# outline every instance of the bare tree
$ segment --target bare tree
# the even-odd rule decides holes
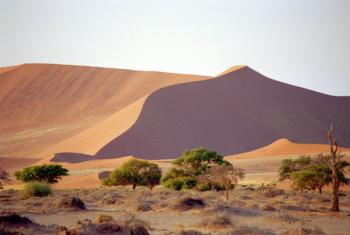
[[[239,180],[243,179],[244,175],[244,171],[240,168],[234,168],[232,164],[228,163],[223,164],[210,167],[207,172],[199,178],[199,180],[206,183],[217,184],[218,184],[224,187],[226,191],[225,195],[227,201],[229,196],[229,191],[234,185],[238,183]]]
[[[339,166],[340,164],[345,161],[340,160],[345,156],[341,154],[341,149],[338,144],[334,137],[333,132],[333,127],[332,123],[330,129],[328,132],[328,137],[330,148],[331,157],[330,166],[332,170],[332,193],[331,198],[330,211],[334,212],[338,212],[340,211],[339,206],[339,191],[341,180],[340,182],[339,175]]]
[[[0,189],[4,189],[3,188],[4,181],[5,182],[9,181],[9,174],[4,170],[0,168]]]

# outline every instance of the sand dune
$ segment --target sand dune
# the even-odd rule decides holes
[[[0,67],[0,74],[3,73],[10,71],[22,65],[17,65],[15,66],[10,66],[4,67]]]
[[[233,66],[217,75],[217,77],[219,77],[230,73],[240,69],[246,67],[245,65],[236,65],[238,66]]]
[[[10,69],[0,74],[0,156],[15,156],[32,157],[52,146],[96,124],[156,90],[169,85],[206,79],[210,77],[154,72],[149,72],[92,67],[45,64],[25,64]]]
[[[286,139],[280,139],[270,144],[270,145],[251,151],[239,154],[232,155],[230,156],[226,156],[226,159],[230,160],[237,159],[255,159],[265,157],[271,158],[276,156],[299,155],[316,155],[321,153],[325,154],[329,154],[329,145],[325,144],[307,144],[293,143]],[[342,148],[342,151],[350,151],[350,148]]]
[[[140,113],[147,96],[145,96],[134,103],[130,105],[124,109],[112,115],[104,120],[76,135],[63,141],[57,145],[45,150],[37,155],[45,159],[51,159],[55,153],[63,152],[67,152],[68,157],[70,157],[69,152],[83,153],[89,155],[95,155],[104,145],[123,133],[127,130],[133,125]]]
[[[0,157],[0,168],[5,169],[6,169],[6,171],[11,173],[17,170],[32,164],[39,162],[40,159],[38,158],[23,158],[5,157]]]
[[[215,79],[176,85],[161,89],[151,94],[147,99],[136,123],[127,131],[113,140],[96,153],[96,158],[104,158],[130,155],[148,159],[164,159],[178,157],[183,150],[201,146],[215,150],[224,155],[229,155],[251,151],[262,147],[282,138],[286,138],[298,143],[327,143],[326,134],[331,122],[335,125],[338,142],[344,146],[350,146],[350,127],[346,124],[350,122],[350,97],[334,97],[286,84],[267,78],[248,67],[244,67]]]

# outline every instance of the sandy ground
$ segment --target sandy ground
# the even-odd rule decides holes
[[[284,232],[301,228],[305,229],[323,231],[327,234],[347,234],[350,229],[349,217],[350,209],[350,198],[347,194],[341,198],[342,212],[336,216],[328,214],[329,197],[327,193],[320,195],[313,193],[303,194],[278,190],[271,187],[263,191],[256,187],[242,185],[230,192],[229,202],[225,200],[222,192],[199,192],[188,190],[179,192],[157,187],[152,191],[146,188],[140,187],[133,190],[129,187],[119,187],[78,190],[56,190],[53,195],[45,198],[38,198],[22,199],[20,192],[0,193],[1,210],[16,212],[44,225],[57,224],[62,226],[71,227],[79,221],[86,219],[95,220],[100,213],[112,216],[116,222],[121,223],[135,216],[135,220],[141,221],[144,226],[153,234],[179,234],[184,231],[196,231],[205,234],[210,232],[214,234],[227,234],[234,231],[252,231],[256,233],[238,233],[242,234],[280,234]],[[58,207],[59,200],[73,196],[81,198],[87,206],[87,210],[68,210]],[[186,207],[180,201],[188,197],[203,200],[204,206]],[[227,222],[223,223],[224,218]]]

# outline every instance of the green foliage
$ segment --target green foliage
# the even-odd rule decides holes
[[[208,150],[203,148],[195,148],[197,149],[188,150],[183,152],[182,156],[174,160],[172,163],[174,167],[169,170],[161,180],[163,186],[169,188],[177,190],[188,189],[192,189],[194,188],[200,191],[203,191],[213,189],[216,187],[219,189],[224,187],[216,183],[202,183],[198,186],[198,182],[201,177],[208,172],[210,168],[221,165],[231,165],[230,163],[224,160],[222,156],[217,153],[218,152]]]
[[[174,179],[180,177],[185,177],[186,175],[185,171],[182,169],[175,168],[171,168],[165,175],[165,176],[162,177],[161,182],[163,184],[167,182],[169,180]]]
[[[318,189],[320,193],[322,193],[322,189],[325,185],[329,184],[332,180],[332,176],[331,178],[332,173],[331,168],[326,165],[311,165],[302,170],[296,171],[291,174],[291,178],[293,182],[293,187],[297,190],[313,190]]]
[[[68,174],[68,170],[62,167],[61,165],[57,164],[47,164],[49,165],[44,164],[46,165],[37,166],[33,166],[25,168],[21,171],[19,171],[15,172],[15,177],[19,180],[23,181],[24,182],[31,182],[36,181],[41,182],[52,183],[56,183],[60,180],[62,176],[67,176]]]
[[[173,164],[178,167],[179,167],[191,175],[199,175],[206,171],[212,165],[220,165],[224,163],[223,156],[219,155],[217,152],[208,150],[203,148],[197,148],[195,149],[183,151],[183,155],[173,161]]]
[[[161,170],[157,164],[147,161],[143,160],[131,159],[123,164],[121,167],[110,173],[109,177],[104,180],[103,184],[108,186],[117,185],[132,185],[135,190],[137,185],[143,186],[147,186],[151,188],[160,183],[161,174]]]
[[[197,184],[198,183],[196,179],[192,177],[188,176],[184,176],[186,177],[179,177],[171,179],[169,179],[163,183],[163,185],[164,187],[176,190],[190,189],[194,188]]]
[[[184,183],[182,179],[182,178],[178,177],[180,178],[170,179],[168,180],[163,183],[163,186],[167,188],[169,188],[175,190],[179,190],[183,189],[183,185]]]
[[[286,179],[290,179],[292,173],[294,172],[302,169],[310,164],[312,159],[311,158],[310,156],[300,156],[299,158],[294,160],[290,159],[286,159],[282,160],[281,167],[280,165],[279,172],[279,180],[281,181]]]
[[[196,190],[201,191],[201,192],[204,191],[208,191],[212,189],[212,187],[210,183],[198,183],[196,186]]]
[[[52,191],[49,185],[45,183],[37,182],[30,182],[32,183],[27,183],[24,187],[23,193],[24,191],[24,197],[28,198],[31,197],[35,196],[38,197],[44,197],[52,194]]]
[[[290,159],[286,159],[282,161],[279,171],[280,180],[284,180],[288,179],[293,182],[293,188],[297,190],[314,190],[318,189],[319,192],[322,193],[322,188],[332,182],[331,156],[325,156],[321,155],[318,157],[313,159],[310,157],[306,157],[302,156],[294,160]],[[337,164],[337,171],[338,177],[341,183],[347,183],[347,179],[344,173],[344,169],[350,165],[347,161],[338,161]]]

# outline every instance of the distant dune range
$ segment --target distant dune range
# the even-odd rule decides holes
[[[350,98],[330,96],[286,84],[267,78],[246,66],[237,66],[230,68],[215,78],[201,76],[125,70],[78,66],[43,64],[27,64],[0,71],[0,157],[42,157],[41,163],[47,162],[54,156],[54,161],[75,163],[65,165],[71,169],[95,168],[99,164],[96,160],[103,159],[104,166],[115,165],[114,158],[121,158],[118,165],[129,156],[150,159],[169,159],[179,156],[183,150],[201,146],[218,151],[229,159],[250,159],[256,157],[286,156],[296,154],[315,154],[328,151],[326,135],[330,123],[334,123],[339,141],[342,146],[350,146],[350,110]]]
[[[0,157],[43,157],[41,153],[49,153],[49,149],[67,139],[76,135],[102,121],[114,116],[120,111],[158,89],[173,84],[209,79],[210,77],[156,72],[149,72],[80,66],[45,64],[26,64],[22,65],[0,68]],[[99,133],[93,132],[98,135],[89,137],[104,143],[96,145],[101,147],[110,140]],[[127,115],[122,117],[128,122],[137,117],[137,113],[128,119]],[[110,126],[106,129],[120,128],[109,122]],[[111,140],[118,135],[111,135]],[[73,148],[72,151],[79,150],[79,148]],[[92,146],[86,145],[86,150]],[[127,124],[121,128],[128,128]],[[79,143],[73,143],[74,147]]]
[[[244,67],[214,79],[171,86],[159,90],[151,94],[146,101],[138,119],[132,127],[99,150],[95,157],[100,159],[113,157],[130,155],[148,159],[173,158],[180,155],[183,150],[201,146],[215,150],[224,155],[230,155],[254,150],[270,144],[279,139],[286,138],[293,142],[300,143],[327,143],[326,134],[331,122],[336,128],[336,135],[341,146],[350,146],[350,97],[336,97],[323,94],[279,82],[268,78],[247,67]]]

